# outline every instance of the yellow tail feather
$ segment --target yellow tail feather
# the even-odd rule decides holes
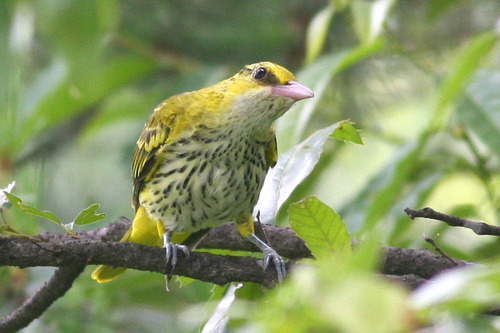
[[[141,205],[136,213],[134,220],[131,227],[122,238],[120,242],[131,242],[153,246],[163,246],[162,236],[159,234],[159,230],[157,226],[157,222],[150,218],[145,209]],[[98,282],[101,283],[110,281],[125,271],[127,268],[119,267],[114,267],[105,265],[101,265],[92,273],[91,277]]]
[[[117,267],[115,268],[111,266],[104,265],[100,265],[97,269],[95,269],[91,275],[92,279],[96,280],[98,283],[102,283],[107,282],[112,280],[122,273],[127,269],[122,267]]]
[[[153,220],[142,206],[140,206],[137,211],[131,227],[125,234],[120,241],[123,242],[131,242],[153,246],[163,246],[163,240],[162,236],[165,231],[162,222]],[[91,273],[92,280],[93,279],[100,283],[111,281],[126,270],[126,268],[120,267],[114,267],[106,265],[101,265]],[[185,241],[192,233],[176,233],[171,240],[174,242],[179,244]]]

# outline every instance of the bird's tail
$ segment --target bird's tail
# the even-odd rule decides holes
[[[140,206],[137,211],[131,227],[125,234],[120,241],[123,242],[131,242],[153,246],[162,246],[163,242],[157,226],[157,222],[151,218],[144,208]],[[126,268],[120,267],[114,267],[106,265],[101,265],[96,269],[94,270],[91,276],[93,279],[100,283],[111,281],[126,270]]]
[[[154,220],[141,205],[137,210],[131,227],[125,234],[120,241],[123,242],[131,242],[153,246],[163,246],[163,234],[165,230],[161,221]],[[120,267],[116,267],[105,265],[101,265],[91,273],[92,280],[93,279],[100,283],[111,281],[126,270],[126,268]],[[191,250],[196,247],[203,237],[207,233],[208,229],[204,229],[193,233],[188,232],[184,233],[176,233],[173,235],[172,242],[179,244],[185,244]]]

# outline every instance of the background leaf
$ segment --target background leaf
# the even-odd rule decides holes
[[[43,98],[39,102],[35,107],[33,112],[26,120],[25,126],[22,130],[20,142],[26,142],[29,138],[38,133],[65,120],[74,115],[83,112],[86,108],[90,107],[105,96],[133,80],[138,78],[150,72],[155,68],[154,63],[147,59],[138,57],[125,57],[115,60],[108,64],[101,64],[99,67],[84,73],[77,77],[67,77],[57,88],[53,90]]]
[[[311,21],[308,28],[306,40],[306,63],[310,63],[317,58],[321,51],[325,43],[325,40],[327,37],[328,28],[331,20],[335,12],[335,8],[333,5],[329,5],[315,15],[315,16]]]
[[[489,269],[476,267],[474,268],[470,267],[448,271],[436,276],[429,284],[415,292],[412,298],[413,304],[418,308],[427,308],[434,307],[445,308],[456,313],[461,313],[465,314],[471,311],[477,311],[489,306],[493,307],[497,306],[500,295],[500,268],[496,265]]]
[[[489,54],[498,40],[498,35],[493,31],[487,31],[470,40],[462,51],[458,54],[457,59],[449,74],[444,79],[440,86],[439,92],[435,101],[436,104],[434,118],[431,126],[438,129],[444,126],[449,111],[448,107],[450,103],[456,100],[457,96],[464,91],[466,85],[471,79],[474,73],[482,63],[481,60]]]
[[[377,0],[373,1],[353,0],[352,3],[353,10],[352,11],[354,18],[354,24],[357,33],[362,43],[370,43],[381,34],[385,23],[391,8],[396,1],[392,0]]]
[[[468,95],[463,98],[457,109],[457,114],[460,121],[463,125],[470,129],[488,146],[490,150],[496,154],[497,158],[500,158],[500,93],[498,88],[500,85],[500,73],[496,72],[482,71],[467,89]]]
[[[370,44],[365,44],[353,49],[342,50],[322,57],[298,73],[299,80],[312,89],[315,95],[314,98],[305,101],[296,106],[277,121],[276,126],[279,148],[287,150],[304,139],[304,136],[315,110],[323,97],[329,86],[330,81],[337,75],[356,63],[380,50],[383,42],[375,41]],[[279,139],[283,137],[289,137],[286,141]],[[294,135],[290,137],[290,132]]]

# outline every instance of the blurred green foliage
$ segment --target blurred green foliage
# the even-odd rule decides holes
[[[400,1],[395,0],[257,1],[5,0],[0,2],[0,189],[16,180],[14,193],[26,201],[53,212],[66,224],[91,203],[99,203],[109,222],[121,215],[132,216],[130,162],[134,144],[150,111],[167,96],[212,84],[236,72],[244,64],[264,60],[277,62],[293,70],[316,94],[316,98],[300,103],[277,122],[278,143],[282,154],[316,131],[346,118],[362,130],[363,146],[329,140],[313,173],[297,188],[281,209],[277,223],[288,224],[287,206],[312,194],[339,213],[351,235],[364,240],[345,264],[326,258],[296,271],[283,286],[263,294],[258,286],[249,285],[229,291],[237,296],[226,315],[230,326],[237,331],[312,331],[371,332],[408,331],[423,323],[454,332],[495,331],[500,323],[492,318],[464,315],[469,309],[482,309],[494,303],[488,295],[500,296],[498,238],[476,236],[469,230],[456,230],[434,221],[410,221],[402,211],[407,206],[418,208],[425,206],[498,225],[500,206],[500,4],[497,0]],[[98,285],[82,274],[70,292],[24,331],[95,332],[195,332],[211,316],[225,289],[196,281],[163,294],[164,281],[160,275],[131,271],[110,284]],[[424,247],[423,232],[432,237],[451,256],[489,264],[483,272],[444,277],[436,283],[442,287],[459,280],[461,285],[440,296],[426,290],[414,295],[375,276],[379,244],[407,247]],[[1,268],[0,273],[0,315],[7,314],[46,280],[53,269],[41,268],[25,270]],[[9,210],[4,213],[16,229],[31,235],[54,227]]]

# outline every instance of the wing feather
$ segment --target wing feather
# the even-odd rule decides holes
[[[157,153],[161,147],[167,143],[175,125],[176,119],[176,113],[161,112],[164,110],[156,110],[151,115],[143,129],[141,134],[137,142],[132,162],[132,173],[134,182],[133,199],[133,207],[137,210],[139,206],[138,198],[144,184],[154,173],[162,161],[161,155]],[[159,108],[165,107],[165,103],[161,103]]]
[[[278,152],[277,149],[277,142],[275,133],[274,128],[271,128],[271,138],[268,143],[266,150],[266,156],[265,154],[266,159],[267,167],[270,168],[274,167],[277,161]]]

